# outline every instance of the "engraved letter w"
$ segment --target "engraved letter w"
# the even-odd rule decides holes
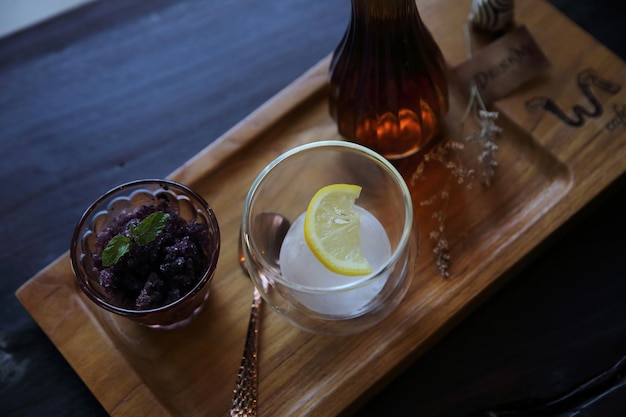
[[[592,69],[588,69],[578,74],[577,85],[581,91],[588,100],[590,104],[590,108],[586,108],[577,104],[573,106],[572,111],[575,115],[572,117],[568,116],[552,99],[544,96],[540,96],[533,98],[526,102],[526,107],[528,111],[533,112],[542,109],[552,113],[568,125],[575,127],[581,127],[585,122],[585,117],[600,117],[603,113],[603,106],[591,91],[592,84],[598,88],[613,95],[617,94],[620,90],[621,86],[608,80],[602,78]]]

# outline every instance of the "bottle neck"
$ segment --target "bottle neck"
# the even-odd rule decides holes
[[[361,21],[373,20],[394,21],[418,17],[418,12],[415,0],[351,0],[353,17]]]

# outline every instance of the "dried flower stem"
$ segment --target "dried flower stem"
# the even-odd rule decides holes
[[[491,184],[498,162],[496,158],[498,147],[495,140],[503,131],[495,122],[500,113],[488,111],[476,85],[472,83],[469,87],[469,99],[460,126],[460,135],[464,135],[466,120],[473,112],[480,129],[466,137],[464,142],[446,140],[436,146],[426,154],[411,177],[411,184],[424,178],[426,164],[434,162],[439,163],[448,170],[449,174],[446,183],[441,191],[420,202],[420,207],[433,206],[438,200],[440,204],[439,210],[434,210],[432,215],[437,224],[435,229],[429,235],[430,239],[435,242],[433,252],[436,257],[436,265],[439,272],[443,277],[449,277],[451,263],[450,248],[446,233],[446,218],[450,197],[452,180],[468,189],[472,189],[476,169],[465,167],[458,153],[465,151],[465,143],[478,142],[483,148],[477,160],[481,168],[481,181],[486,187]],[[464,28],[467,52],[468,56],[472,55],[471,38],[467,22]]]

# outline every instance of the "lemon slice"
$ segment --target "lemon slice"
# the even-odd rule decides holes
[[[306,211],[304,225],[304,237],[311,251],[322,264],[331,271],[339,274],[351,276],[365,275],[372,272],[372,268],[362,254],[359,234],[360,216],[355,207],[355,200],[359,197],[362,187],[349,184],[334,184],[321,188],[312,198]]]

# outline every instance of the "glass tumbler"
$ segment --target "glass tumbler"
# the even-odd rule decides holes
[[[267,166],[253,182],[244,204],[241,233],[242,245],[246,266],[254,284],[268,304],[277,312],[295,326],[314,333],[333,335],[353,334],[374,326],[390,314],[403,298],[411,281],[411,273],[417,258],[417,231],[413,221],[412,200],[403,178],[385,158],[364,146],[345,141],[319,141],[295,148],[281,155]],[[364,255],[378,258],[370,275],[351,277],[331,273],[305,248],[303,218],[310,200],[319,189],[332,184],[353,184],[363,187],[355,204],[360,211],[361,245]],[[282,216],[292,225],[281,243],[284,233],[280,234],[276,244],[275,232],[266,226],[274,222],[266,222],[268,216]],[[379,231],[380,238],[364,238],[364,227]]]
[[[99,307],[151,328],[172,329],[184,326],[200,313],[209,295],[209,286],[214,274],[220,250],[220,232],[216,217],[212,209],[200,195],[184,185],[166,179],[147,179],[126,183],[110,190],[95,201],[85,212],[76,226],[71,242],[70,257],[77,284],[85,295]],[[180,286],[186,290],[170,289],[169,296],[163,305],[141,309],[120,300],[122,296],[103,283],[99,270],[103,269],[98,259],[102,251],[97,242],[100,233],[107,233],[107,229],[121,217],[145,208],[154,206],[179,216],[181,220],[175,224],[181,229],[193,224],[193,230],[206,230],[206,238],[198,238],[193,250],[190,245],[180,242],[186,238],[178,236],[168,248],[173,259],[168,265],[190,261],[187,255],[190,251],[202,251],[200,266],[193,267],[200,272],[184,286],[179,283],[168,282],[164,285]],[[164,270],[164,262],[149,271]],[[184,279],[184,275],[177,275],[167,280]],[[152,284],[146,283],[145,288]]]

